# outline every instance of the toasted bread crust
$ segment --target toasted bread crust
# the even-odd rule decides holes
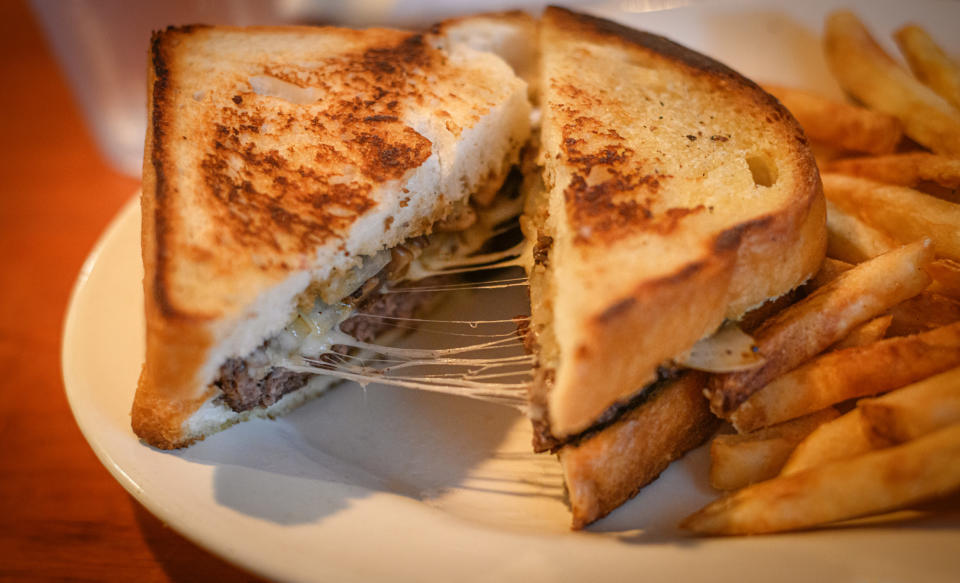
[[[559,453],[572,514],[574,529],[580,529],[601,518],[638,493],[641,488],[655,479],[670,463],[709,438],[717,428],[719,420],[712,415],[702,393],[705,382],[702,373],[688,373],[662,387],[642,404],[628,412],[614,424],[573,445],[564,446]]]
[[[165,103],[168,79],[168,58],[158,35],[152,37],[151,65],[148,69],[148,109],[152,123],[147,124],[146,140],[141,190],[153,196],[141,196],[141,244],[144,269],[144,301],[146,313],[146,355],[131,411],[131,421],[134,432],[147,442],[161,449],[171,449],[188,445],[196,438],[185,435],[182,429],[183,421],[210,396],[204,392],[198,397],[184,396],[181,391],[170,392],[170,387],[186,387],[191,385],[213,341],[212,336],[202,321],[176,312],[167,301],[162,273],[166,255],[160,241],[164,240],[165,220],[164,206],[167,188],[162,157],[162,137],[167,126],[165,118],[167,108],[155,105]]]
[[[161,389],[162,385],[152,382],[145,382],[147,375],[145,370],[140,377],[131,412],[132,426],[135,434],[148,443],[160,449],[176,449],[190,445],[205,436],[192,434],[183,430],[184,423],[215,392],[212,388],[198,398],[172,399]]]
[[[603,43],[620,42],[628,51],[633,47],[642,47],[701,73],[720,79],[728,79],[736,85],[744,84],[758,88],[756,84],[729,67],[709,57],[659,35],[636,29],[605,19],[554,6],[547,8],[543,19],[549,19],[552,26],[559,30],[582,39],[589,39]],[[776,104],[776,100],[768,95],[766,100]]]
[[[568,428],[560,437],[588,429],[597,417],[618,401],[624,400],[656,378],[656,365],[669,359],[690,346],[676,329],[697,329],[705,325],[712,330],[720,325],[727,302],[727,291],[736,258],[736,248],[718,242],[719,250],[702,261],[684,266],[680,271],[665,278],[642,282],[630,294],[591,318],[585,325],[584,336],[587,340],[580,343],[573,357],[568,384],[555,390],[571,387],[577,396],[550,401],[550,427]],[[638,355],[646,355],[653,365],[641,370],[634,366]],[[588,392],[580,388],[592,387]]]
[[[657,367],[681,353],[727,318],[734,319],[771,297],[780,296],[812,276],[823,259],[826,240],[824,200],[818,173],[800,126],[780,104],[751,81],[723,65],[661,37],[558,8],[548,8],[541,25],[544,60],[543,86],[548,88],[544,108],[545,181],[551,189],[550,220],[556,225],[543,231],[554,239],[555,280],[553,303],[560,355],[547,400],[547,417],[553,434],[561,438],[581,432],[612,405],[622,402],[655,377]],[[572,63],[586,70],[607,67],[586,79]]]
[[[758,307],[768,300],[778,298],[805,282],[819,270],[826,253],[826,202],[824,198],[817,168],[811,159],[810,166],[802,172],[809,177],[810,182],[801,189],[799,199],[780,213],[769,215],[743,228],[735,269],[728,292],[728,303],[725,319],[738,320],[751,309]]]

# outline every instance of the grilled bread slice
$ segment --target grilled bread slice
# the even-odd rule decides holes
[[[181,447],[250,415],[277,415],[324,389],[322,378],[266,407],[239,412],[224,405],[214,382],[226,360],[246,357],[283,329],[314,295],[333,305],[360,286],[384,251],[430,231],[436,223],[462,207],[472,195],[496,191],[530,133],[527,87],[497,55],[474,50],[438,34],[417,34],[387,29],[353,30],[313,27],[271,27],[241,28],[196,26],[170,29],[153,35],[149,76],[149,118],[143,176],[142,235],[146,321],[146,358],[132,410],[133,430],[147,442],[161,448]]]
[[[773,98],[749,80],[721,64],[663,38],[558,8],[547,8],[540,24],[542,115],[540,162],[542,170],[541,184],[533,186],[524,225],[528,237],[536,241],[531,277],[532,331],[539,363],[531,398],[538,450],[555,448],[613,416],[699,340],[713,333],[725,319],[736,320],[748,309],[789,291],[814,273],[823,259],[825,246],[825,211],[820,178],[802,131],[788,112]]]
[[[643,392],[643,402],[629,409],[611,424],[561,448],[558,452],[572,516],[572,528],[580,529],[606,515],[639,492],[641,488],[655,479],[675,460],[707,440],[718,428],[720,420],[711,413],[703,392],[706,374],[698,371],[688,371],[677,378],[666,381]]]

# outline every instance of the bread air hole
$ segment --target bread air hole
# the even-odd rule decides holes
[[[270,75],[256,75],[248,78],[248,82],[254,93],[260,95],[273,97],[293,103],[306,105],[314,103],[320,98],[319,90],[313,87],[302,87]]]
[[[759,186],[770,187],[776,183],[778,176],[778,169],[774,161],[767,154],[756,154],[747,157],[746,161],[751,172],[754,183]]]

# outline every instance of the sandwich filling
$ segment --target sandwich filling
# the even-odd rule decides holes
[[[418,281],[427,284],[443,284],[456,276],[444,274],[444,266],[457,265],[459,261],[480,251],[504,226],[515,222],[520,209],[515,180],[507,180],[495,196],[483,195],[483,204],[473,203],[455,208],[446,219],[436,225],[434,234],[410,239],[395,247],[364,258],[361,264],[336,281],[336,288],[329,284],[311,286],[301,294],[294,314],[286,326],[245,357],[230,357],[223,363],[213,384],[219,391],[216,401],[237,412],[273,405],[283,396],[304,386],[315,373],[290,370],[289,366],[335,360],[337,356],[356,352],[355,343],[370,344],[395,328],[392,321],[412,318],[430,308],[436,301],[436,292],[405,289],[411,282]]]
[[[288,325],[245,358],[234,357],[227,360],[220,369],[220,376],[214,383],[221,392],[221,400],[236,412],[273,405],[283,395],[303,386],[309,380],[310,374],[294,372],[281,366],[284,361],[301,356],[316,357],[325,353],[348,350],[345,346],[334,344],[337,330],[364,342],[373,341],[387,326],[384,319],[372,319],[354,316],[357,311],[376,316],[410,317],[429,300],[426,294],[384,294],[390,287],[399,283],[396,274],[411,248],[417,249],[419,241],[415,240],[368,258],[350,279],[361,282],[349,295],[336,302],[328,303],[319,297],[314,298],[312,305],[305,299]]]

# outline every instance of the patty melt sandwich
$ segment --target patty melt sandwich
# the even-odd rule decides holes
[[[152,40],[142,202],[142,237],[147,334],[146,357],[132,409],[133,430],[148,443],[159,448],[180,448],[249,416],[277,416],[326,389],[331,378],[291,372],[277,364],[292,356],[330,352],[340,331],[371,338],[379,331],[349,319],[359,304],[376,313],[410,315],[421,300],[400,302],[377,296],[429,242],[430,233],[468,228],[478,208],[491,202],[528,138],[530,110],[526,85],[501,58],[438,35],[382,29],[358,30],[314,27],[241,28],[196,26],[156,32]]]
[[[370,340],[381,331],[352,317],[356,310],[412,315],[427,298],[397,304],[379,292],[403,279],[404,267],[443,231],[469,229],[474,217],[490,204],[525,144],[522,229],[527,242],[531,316],[523,338],[536,360],[528,397],[536,451],[558,453],[576,529],[587,525],[623,503],[685,452],[703,442],[718,425],[703,395],[705,371],[737,370],[760,363],[734,323],[751,310],[798,287],[818,269],[825,252],[825,207],[819,175],[798,122],[772,97],[730,68],[663,38],[560,8],[548,8],[539,23],[519,13],[450,20],[423,34],[377,29],[193,27],[167,30],[153,37],[148,134],[143,186],[143,244],[148,353],[132,411],[136,433],[157,448],[181,447],[248,416],[277,415],[323,391],[332,380],[286,369],[281,364],[296,355],[318,355],[336,348],[344,333]],[[531,136],[531,110],[540,126]]]

